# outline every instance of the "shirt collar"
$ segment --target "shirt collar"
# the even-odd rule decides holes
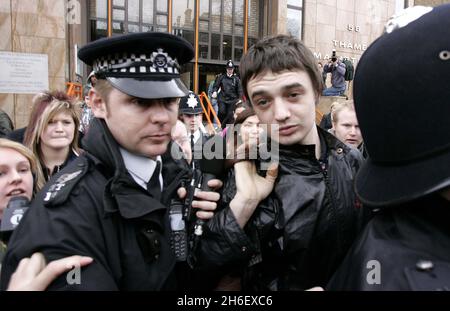
[[[160,161],[162,167],[162,160],[161,156],[157,156],[156,161],[152,159],[143,156],[139,156],[132,153],[120,147],[120,151],[126,168],[131,174],[133,178],[137,177],[145,183],[149,181],[156,167],[156,162]]]
[[[197,142],[201,136],[201,133],[199,129],[196,131],[195,131],[193,135],[194,135],[194,143],[198,143]]]

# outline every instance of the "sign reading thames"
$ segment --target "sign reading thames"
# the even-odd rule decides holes
[[[0,52],[0,93],[30,94],[34,94],[49,89],[48,68],[48,55],[44,54],[16,53],[14,52]]]

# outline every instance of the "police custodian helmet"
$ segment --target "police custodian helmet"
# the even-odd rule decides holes
[[[355,109],[366,147],[370,157],[361,167],[356,178],[356,191],[362,202],[372,206],[392,205],[407,202],[437,191],[450,185],[450,34],[450,3],[433,8],[417,7],[405,10],[403,14],[388,23],[385,34],[372,43],[362,56],[357,68],[354,81],[354,95]],[[415,19],[408,20],[408,15],[412,15]]]
[[[228,60],[226,64],[226,68],[229,68],[234,69],[234,62],[233,64],[232,60]]]
[[[148,99],[179,97],[185,96],[189,91],[180,79],[180,66],[190,61],[195,54],[191,44],[182,38],[168,33],[146,32],[144,33],[135,33],[100,39],[86,45],[79,50],[78,56],[83,62],[93,67],[96,77],[100,79],[107,79],[113,87],[131,96]]]
[[[186,97],[181,98],[179,105],[179,113],[182,114],[198,114],[203,113],[203,110],[200,101],[199,97],[194,93],[191,91],[189,91],[188,95],[184,96]]]

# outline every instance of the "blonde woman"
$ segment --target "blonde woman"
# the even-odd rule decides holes
[[[30,200],[33,196],[43,185],[44,181],[42,173],[36,159],[30,150],[21,144],[6,139],[0,138],[0,223],[3,216],[3,213],[12,197],[24,196]],[[7,240],[8,236],[1,236],[0,243],[0,264],[6,248],[6,244],[2,242]]]
[[[28,199],[31,200],[35,193],[40,190],[44,183],[44,178],[36,158],[30,150],[22,144],[6,139],[0,138],[0,223],[2,218],[3,212],[12,198],[18,196],[24,196]],[[80,266],[84,266],[92,262],[92,258],[79,256],[73,256],[61,259],[54,262],[50,265],[46,265],[45,260],[42,254],[36,253],[30,258],[23,259],[21,264],[11,280],[8,290],[44,290],[52,280],[65,271],[71,269],[68,264]],[[1,236],[0,243],[0,271],[3,255],[6,250],[6,236]]]
[[[30,150],[21,144],[7,139],[0,138],[0,221],[4,210],[12,197],[20,195],[25,196],[31,200],[33,194],[40,190],[44,184],[44,180],[42,172],[36,158]]]
[[[79,110],[74,100],[64,93],[56,91],[57,92],[46,92],[36,95],[33,101],[34,108],[29,120],[31,120],[24,135],[24,144],[31,149],[37,158],[41,166],[46,181],[79,155],[80,151],[78,145],[79,134],[78,130],[80,122],[79,119]]]

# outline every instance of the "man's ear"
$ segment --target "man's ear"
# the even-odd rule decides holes
[[[94,86],[89,92],[89,96],[90,106],[94,115],[96,118],[105,119],[107,116],[107,112],[106,103],[98,91],[96,91]]]

